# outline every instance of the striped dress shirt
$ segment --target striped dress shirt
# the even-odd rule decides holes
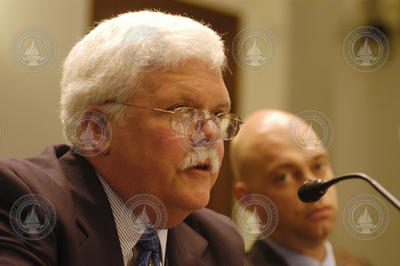
[[[145,229],[145,226],[142,224],[134,223],[129,208],[125,205],[123,201],[109,185],[100,174],[96,172],[98,177],[102,184],[104,190],[110,203],[119,238],[122,253],[123,257],[124,265],[128,266],[128,262],[132,259],[133,255],[133,249],[136,244],[139,240]],[[161,266],[165,260],[166,247],[168,230],[157,230],[158,235],[160,240],[162,257],[161,258],[162,261]]]

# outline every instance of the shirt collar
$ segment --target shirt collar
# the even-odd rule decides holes
[[[313,258],[307,255],[303,254],[281,245],[271,239],[267,238],[262,240],[266,243],[276,252],[283,258],[288,262],[288,266],[336,266],[336,263],[332,247],[329,241],[325,241],[326,255],[322,263]]]
[[[137,224],[133,224],[130,214],[130,211],[123,201],[109,185],[100,174],[96,172],[97,175],[102,184],[104,190],[110,203],[119,238],[122,253],[125,266],[133,256],[132,249],[136,244],[139,240],[145,229],[145,227],[139,228]],[[168,230],[157,230],[161,246],[162,257],[162,261],[165,262],[166,248]]]

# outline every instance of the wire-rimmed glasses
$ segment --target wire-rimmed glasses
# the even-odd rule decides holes
[[[206,110],[201,110],[190,107],[179,107],[174,110],[166,110],[157,108],[149,107],[128,103],[116,103],[128,106],[150,110],[171,114],[170,125],[171,127],[177,134],[191,137],[204,127],[206,125],[210,125],[209,121],[212,121],[214,126],[212,128],[216,129],[220,132],[215,132],[218,136],[219,139],[226,140],[230,140],[238,133],[243,122],[238,115],[231,113],[223,112],[216,114],[211,113]]]

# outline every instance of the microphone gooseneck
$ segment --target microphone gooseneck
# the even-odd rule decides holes
[[[314,202],[319,200],[326,192],[332,185],[343,180],[356,178],[365,180],[371,185],[382,195],[390,202],[400,211],[400,201],[393,196],[392,194],[376,181],[372,178],[365,174],[361,173],[356,173],[354,174],[350,174],[335,178],[328,181],[324,181],[320,179],[314,180],[306,180],[303,185],[299,188],[298,193],[299,198],[304,202]]]

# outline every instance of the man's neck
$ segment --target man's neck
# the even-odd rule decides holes
[[[271,239],[281,245],[288,248],[300,253],[307,255],[315,259],[321,263],[325,258],[327,253],[325,245],[325,239],[312,240],[308,240],[303,238],[301,239],[293,237],[291,238],[276,236],[270,236]]]
[[[117,168],[111,165],[100,156],[86,158],[96,171],[99,175],[100,174],[103,178],[118,196],[125,202],[129,200],[135,195],[144,193],[150,194],[156,196],[155,194],[147,192],[140,190],[134,191],[125,189],[126,185],[121,181],[117,181],[120,177],[120,175]],[[166,214],[167,221],[161,221],[162,227],[156,229],[168,229],[173,227],[181,223],[192,211],[187,209],[178,208],[172,204],[168,204],[168,201],[158,198],[162,201],[166,210]],[[152,214],[150,213],[148,214],[151,221],[155,221],[161,219],[165,217],[150,217]],[[133,186],[133,188],[137,188],[140,186]],[[134,215],[138,215],[137,213]]]

